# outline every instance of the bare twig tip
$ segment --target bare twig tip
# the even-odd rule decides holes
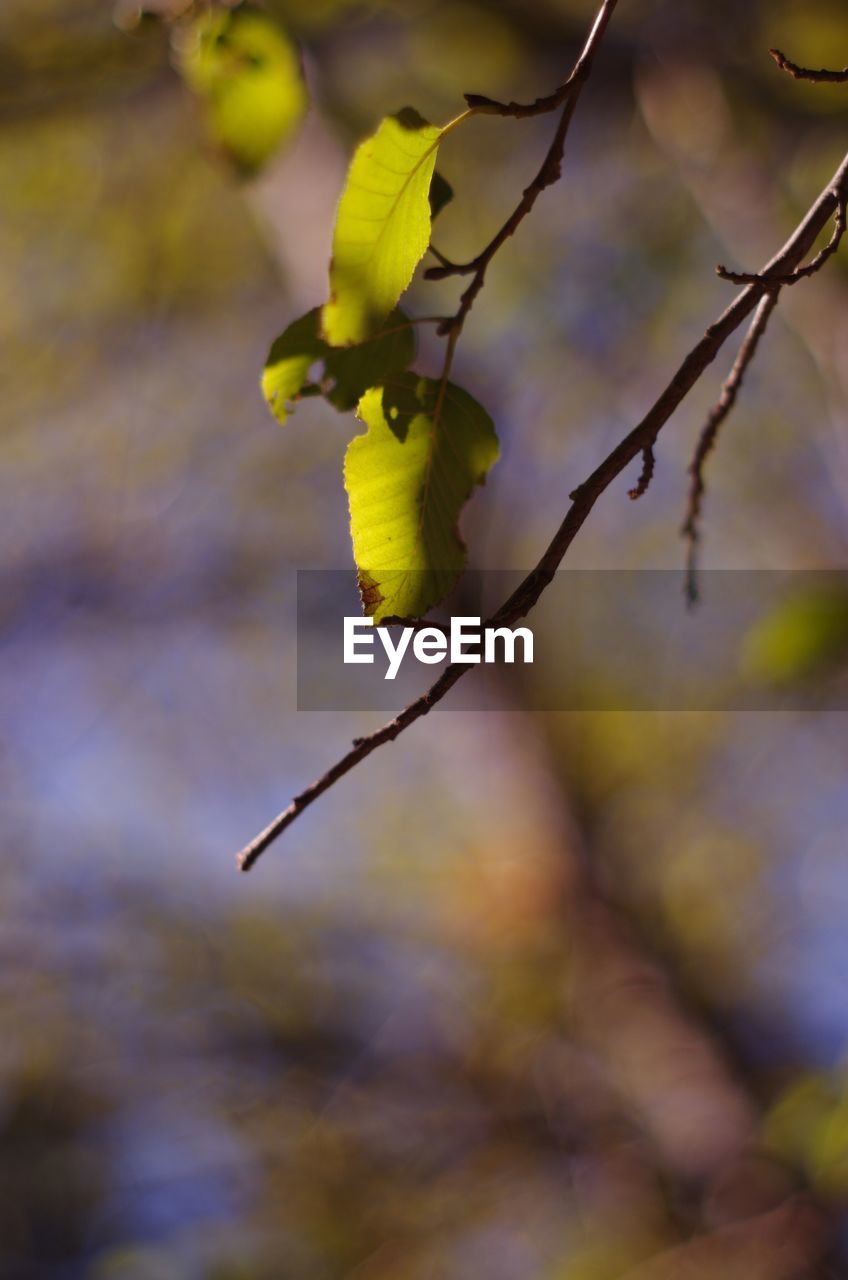
[[[848,67],[839,70],[823,69],[816,70],[800,66],[789,59],[778,48],[770,48],[768,52],[776,63],[780,70],[784,71],[797,80],[802,80],[814,83],[826,83],[837,84],[848,83]]]
[[[643,464],[640,476],[636,485],[629,490],[629,496],[631,500],[637,500],[645,494],[650,486],[654,474],[656,462],[653,445],[650,444],[643,449],[642,454]]]

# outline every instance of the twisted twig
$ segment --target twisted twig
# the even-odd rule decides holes
[[[697,553],[700,540],[699,521],[705,490],[704,469],[707,458],[714,448],[722,425],[734,406],[747,370],[753,359],[779,297],[779,288],[775,288],[762,297],[730,372],[722,387],[718,400],[710,411],[700,434],[689,470],[691,478],[686,517],[681,530],[688,543],[686,571],[686,596],[691,605],[698,599],[697,577]]]

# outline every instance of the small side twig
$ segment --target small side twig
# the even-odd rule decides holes
[[[707,460],[716,445],[721,428],[734,407],[746,373],[754,358],[779,296],[779,286],[764,295],[759,303],[744,340],[741,345],[730,373],[723,384],[718,400],[710,411],[700,434],[689,470],[691,479],[686,516],[681,529],[682,536],[687,540],[687,549],[685,593],[690,606],[698,600],[697,565],[700,537],[699,523],[705,491],[704,469]]]
[[[520,119],[533,117],[549,113],[562,105],[571,89],[573,83],[570,78],[551,94],[537,98],[532,103],[522,104],[514,101],[504,103],[479,94],[469,93],[464,95],[467,105],[478,112]]]
[[[461,269],[458,265],[454,263],[443,254],[431,243],[428,247],[428,252],[432,254],[437,260],[441,267],[449,274],[459,273]]]
[[[637,500],[647,492],[654,474],[656,462],[653,444],[649,444],[642,450],[642,470],[636,485],[629,490],[629,496],[631,500]]]
[[[603,0],[583,48],[568,79],[555,93],[532,104],[501,104],[477,95],[465,95],[470,107],[479,111],[522,117],[537,115],[563,105],[563,109],[554,137],[537,174],[523,193],[520,202],[486,247],[471,261],[459,264],[440,259],[440,265],[426,270],[425,279],[437,280],[456,275],[474,275],[473,279],[460,301],[460,306],[451,324],[460,329],[483,285],[488,265],[507,239],[511,237],[534,206],[540,194],[560,178],[566,139],[580,94],[591,72],[597,50],[611,19],[618,0]]]
[[[848,67],[838,70],[830,70],[826,69],[814,70],[802,67],[788,59],[779,49],[770,48],[769,53],[781,70],[786,72],[798,80],[803,80],[815,83],[848,83]]]
[[[556,132],[538,172],[523,194],[520,202],[496,235],[476,258],[465,264],[453,263],[431,245],[430,250],[440,264],[425,271],[425,277],[432,280],[471,274],[472,280],[460,297],[457,310],[438,325],[436,333],[447,339],[438,395],[433,414],[433,431],[438,427],[457,346],[467,318],[484,284],[489,263],[533,208],[541,192],[560,179],[566,139],[581,90],[590,75],[596,53],[619,0],[601,0],[596,16],[582,50],[567,81],[552,95],[526,107],[513,103],[508,106],[477,95],[466,95],[470,111],[504,114],[535,115],[564,104]]]
[[[723,279],[737,285],[746,285],[755,283],[783,286],[791,286],[816,274],[822,267],[838,250],[848,225],[848,207],[843,197],[837,203],[833,232],[826,246],[806,265],[788,274],[761,276],[751,273],[735,273],[720,264],[716,267],[716,273]]]

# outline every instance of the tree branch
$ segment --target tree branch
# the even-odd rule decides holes
[[[761,278],[793,272],[809,251],[833,214],[848,197],[848,154],[837,171],[785,245],[713,324],[693,347],[647,414],[571,495],[571,506],[537,565],[489,621],[488,626],[510,625],[527,615],[552,580],[567,551],[600,496],[639,454],[653,448],[658,434],[733,333],[773,289]],[[304,810],[380,746],[393,740],[434,707],[470,668],[466,665],[449,665],[432,687],[381,728],[358,741],[334,766],[293,799],[290,805],[241,851],[238,866],[247,872],[261,855]]]
[[[779,50],[771,47],[768,51],[781,70],[785,71],[796,79],[817,83],[848,83],[848,67],[838,70],[829,70],[825,69],[815,70],[804,68],[791,61]]]
[[[688,543],[686,573],[686,596],[691,605],[698,600],[697,575],[697,553],[700,540],[699,521],[705,489],[704,474],[705,463],[716,444],[721,427],[735,405],[746,372],[753,360],[772,313],[777,305],[779,294],[779,287],[770,291],[761,298],[745,338],[742,343],[730,373],[724,383],[719,397],[709,414],[700,435],[689,470],[691,480],[686,517],[681,531]]]

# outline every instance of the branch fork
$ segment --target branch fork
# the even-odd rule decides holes
[[[848,155],[784,246],[758,274],[726,276],[745,287],[691,349],[645,416],[571,493],[571,503],[541,559],[485,625],[511,625],[528,615],[552,580],[570,546],[601,496],[638,456],[643,456],[642,473],[630,497],[638,497],[647,490],[654,468],[654,447],[660,432],[718,354],[724,344],[753,312],[753,318],[732,370],[702,432],[691,468],[690,502],[684,529],[690,540],[690,590],[694,582],[694,552],[699,536],[697,523],[704,490],[702,469],[724,419],[729,414],[783,287],[815,272],[834,254],[844,233],[848,198]],[[430,278],[472,273],[473,277],[454,315],[442,321],[438,330],[448,336],[443,385],[464,323],[484,282],[487,265],[531,209],[541,191],[558,177],[568,131],[580,90],[590,74],[593,58],[614,10],[617,0],[603,0],[584,48],[568,81],[553,95],[527,107],[478,99],[469,103],[477,109],[503,115],[539,114],[558,105],[564,106],[556,132],[542,166],[509,219],[484,250],[470,263],[459,266],[436,254],[442,265],[429,271]],[[238,856],[239,869],[247,872],[264,852],[305,809],[378,748],[396,738],[440,702],[470,668],[462,663],[447,666],[432,686],[387,723],[369,735],[355,739],[349,751],[291,802]],[[799,266],[833,217],[837,221],[830,244],[805,268]]]

